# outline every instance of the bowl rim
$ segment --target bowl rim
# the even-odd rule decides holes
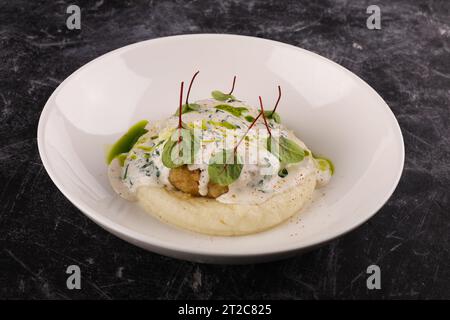
[[[55,185],[68,200],[91,220],[106,230],[126,241],[145,249],[168,255],[172,254],[187,254],[203,257],[211,257],[234,258],[244,257],[248,258],[275,255],[283,255],[319,246],[346,234],[360,226],[374,216],[386,203],[392,195],[399,183],[404,169],[405,153],[404,141],[400,126],[393,112],[381,96],[368,84],[358,76],[346,68],[331,60],[313,52],[293,45],[273,40],[244,35],[217,33],[193,33],[155,38],[134,43],[118,48],[103,54],[80,67],[71,74],[63,81],[59,85],[50,96],[46,102],[39,119],[37,131],[37,142],[40,158],[49,176]],[[57,176],[48,159],[44,139],[45,126],[49,115],[53,109],[52,102],[59,91],[74,77],[92,64],[112,55],[116,55],[122,52],[153,43],[168,41],[176,41],[187,38],[237,38],[266,42],[271,45],[286,47],[320,59],[325,63],[330,63],[335,67],[342,70],[377,96],[391,118],[394,129],[400,139],[400,161],[395,178],[384,198],[372,213],[361,218],[355,218],[353,223],[346,227],[329,232],[318,241],[310,241],[300,245],[294,243],[284,245],[282,249],[254,250],[247,252],[217,252],[210,249],[201,249],[187,245],[180,245],[165,241],[153,236],[140,233],[122,225],[97,212],[96,210],[92,210],[81,201],[77,201],[67,190],[62,182],[58,180]]]

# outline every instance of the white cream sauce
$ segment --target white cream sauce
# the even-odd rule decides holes
[[[245,160],[242,171],[238,179],[228,186],[229,191],[215,199],[220,202],[230,204],[256,204],[264,202],[274,195],[301,184],[308,175],[315,174],[318,186],[326,185],[332,176],[330,170],[320,169],[310,152],[302,142],[283,126],[272,120],[268,120],[274,138],[282,136],[295,141],[303,148],[309,151],[309,155],[305,157],[303,161],[293,164],[288,164],[285,168],[288,172],[285,177],[278,176],[278,172],[282,169],[278,158],[268,151],[261,143],[268,134],[261,116],[250,132],[238,147],[238,154]],[[223,140],[227,149],[232,149],[247,130],[252,120],[244,118],[250,116],[254,118],[258,115],[258,110],[250,107],[239,101],[229,102],[223,102],[211,99],[194,102],[201,107],[196,111],[189,112],[182,115],[183,122],[201,135],[200,151],[196,155],[195,163],[187,165],[189,170],[200,170],[199,193],[203,196],[207,196],[209,179],[208,172],[208,166],[211,156],[224,149]],[[139,139],[127,156],[124,162],[120,178],[132,196],[140,186],[156,186],[174,188],[168,180],[170,169],[164,166],[161,158],[164,145],[178,125],[178,116],[172,116],[166,120],[147,126],[149,131]],[[225,104],[235,107],[243,107],[249,109],[238,116],[214,107]],[[248,150],[258,150],[249,155]],[[235,130],[226,130],[233,127]]]

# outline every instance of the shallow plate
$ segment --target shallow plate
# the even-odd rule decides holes
[[[123,239],[148,250],[183,259],[220,263],[244,263],[271,260],[297,253],[328,241],[353,229],[374,215],[392,194],[400,178],[404,160],[404,146],[399,126],[392,112],[379,95],[362,80],[344,68],[314,53],[289,45],[273,41],[243,36],[205,34],[177,36],[150,40],[124,47],[104,55],[82,67],[63,82],[50,97],[41,115],[38,130],[38,146],[43,163],[54,183],[69,200],[96,223]],[[191,101],[207,97],[213,89],[227,90],[234,74],[238,75],[235,95],[253,105],[257,105],[257,96],[261,94],[268,105],[276,100],[278,83],[283,87],[283,98],[278,109],[284,122],[314,151],[327,156],[334,161],[336,172],[330,184],[316,192],[316,199],[308,209],[279,226],[263,233],[237,237],[211,237],[179,229],[158,221],[137,206],[116,196],[108,182],[104,154],[106,146],[112,143],[134,123],[141,119],[156,120],[172,114],[177,107],[180,80],[188,81],[195,70],[201,70],[191,94]]]

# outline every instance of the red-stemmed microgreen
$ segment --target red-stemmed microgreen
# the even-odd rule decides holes
[[[234,91],[236,79],[236,74],[233,79],[232,86],[232,87],[229,93],[228,94],[228,95],[232,95],[233,91]]]
[[[261,96],[259,96],[260,108],[260,112],[256,118],[255,116],[255,118],[249,126],[244,134],[240,139],[236,145],[234,146],[232,154],[233,159],[237,159],[237,154],[238,148],[249,132],[261,116],[263,117],[265,125],[270,137],[272,136],[271,131],[269,126],[264,112],[264,108]],[[223,166],[222,170],[219,173],[219,175],[223,174],[228,168],[229,161],[226,161],[226,162]],[[226,156],[226,152],[225,150],[225,154]],[[217,180],[220,181],[220,179]]]
[[[259,96],[259,99],[261,111],[265,125],[270,137],[272,136],[271,131],[268,124],[264,110],[263,104],[261,96]]]
[[[196,77],[199,73],[201,71],[197,71],[193,76],[189,85],[186,98],[185,103],[187,105],[189,105],[189,98],[192,85]]]
[[[177,112],[178,120],[178,125],[176,129],[178,129],[178,136],[177,140],[173,135],[171,139],[168,139],[164,145],[162,154],[161,159],[164,165],[169,168],[175,168],[180,166],[184,164],[190,164],[193,156],[197,149],[197,146],[192,131],[183,123],[182,119],[183,109],[186,105],[183,105],[184,82],[182,81],[180,86],[179,107]],[[177,147],[177,156],[181,158],[172,159],[172,151],[174,147]],[[185,135],[188,139],[182,139]],[[176,134],[176,131],[173,132]]]
[[[232,94],[234,90],[237,76],[234,76],[233,80],[232,87],[229,93],[225,93],[221,91],[217,90],[213,91],[211,94],[213,98],[219,101],[230,101],[228,102],[236,101],[236,99]]]
[[[250,124],[244,134],[239,140],[234,147],[232,156],[234,161],[237,159],[237,151],[239,146],[242,142],[258,120],[259,118],[263,113],[262,110],[255,119],[254,118],[251,124]],[[223,170],[219,172],[219,175],[222,175],[228,168],[228,161],[226,160],[224,165],[222,169]],[[226,152],[224,149],[225,155],[226,157]]]
[[[269,137],[267,140],[267,150],[276,156],[279,160],[282,165],[283,166],[290,163],[296,163],[302,161],[307,154],[308,156],[308,151],[299,146],[296,142],[287,138],[283,136],[279,137],[278,141],[275,141],[272,137],[266,120],[265,124],[269,132]],[[268,116],[276,122],[279,123],[279,116],[275,112],[279,104],[281,97],[281,88],[282,87],[278,86],[278,90],[279,94],[275,106]],[[261,109],[264,116],[265,114],[262,103],[261,96],[260,98]],[[284,177],[288,173],[283,173],[282,170],[279,172],[280,177]]]
[[[189,103],[189,99],[192,86],[194,81],[196,77],[199,73],[199,71],[197,71],[193,76],[191,79],[188,89],[185,102],[181,109],[177,110],[178,111],[174,114],[177,115],[177,117],[180,112],[184,114],[185,113],[196,111],[198,111],[200,107],[198,104],[194,103]]]
[[[278,97],[275,105],[272,111],[265,111],[265,114],[267,118],[272,120],[276,122],[277,123],[281,123],[281,119],[278,113],[276,113],[276,111],[280,101],[282,95],[281,90],[281,86],[278,86]]]
[[[277,108],[281,98],[282,93],[281,92],[281,87],[282,86],[278,85],[278,93],[279,93],[275,106],[272,111],[272,114],[274,114]]]

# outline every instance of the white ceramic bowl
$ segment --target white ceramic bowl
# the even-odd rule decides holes
[[[140,247],[169,256],[202,262],[223,263],[245,263],[273,260],[307,250],[339,236],[357,227],[375,214],[392,194],[401,176],[404,160],[404,146],[399,126],[392,112],[379,95],[367,84],[348,70],[316,54],[287,44],[245,36],[202,34],[177,36],[144,41],[115,50],[96,59],[79,69],[62,83],[50,97],[41,115],[38,130],[38,146],[43,163],[54,183],[68,199],[93,221],[119,237]],[[283,87],[283,97],[278,110],[285,124],[296,132],[311,149],[332,159],[337,170],[330,184],[317,192],[317,198],[309,208],[287,222],[268,231],[253,235],[236,237],[212,237],[185,231],[158,221],[133,203],[121,199],[113,191],[108,183],[104,152],[107,145],[112,143],[134,123],[141,119],[156,120],[172,114],[177,106],[180,80],[188,81],[196,70],[201,70],[191,94],[191,101],[207,97],[213,89],[227,90],[234,74],[238,75],[235,95],[251,104],[257,105],[257,96],[261,94],[268,105],[276,100],[278,83]]]

